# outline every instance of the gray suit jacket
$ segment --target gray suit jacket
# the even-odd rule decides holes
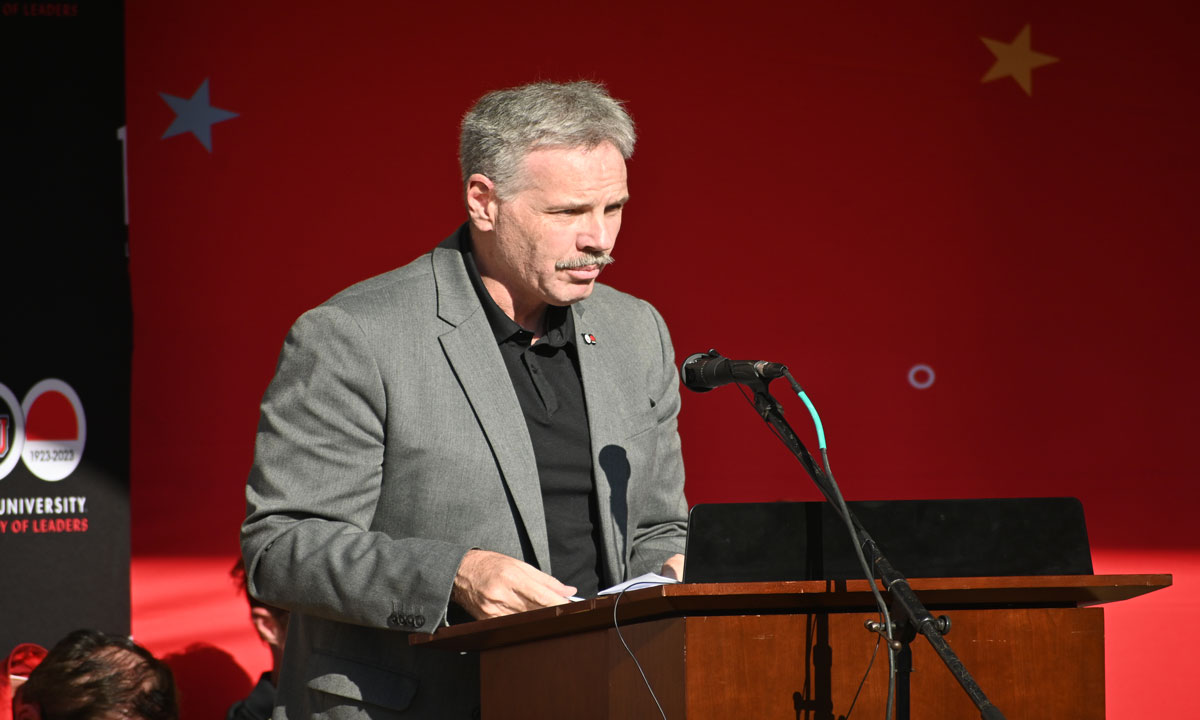
[[[265,602],[293,610],[275,718],[349,717],[360,707],[372,717],[469,718],[478,705],[478,668],[475,656],[408,647],[407,632],[432,632],[447,621],[451,587],[461,557],[471,548],[489,549],[522,559],[552,574],[538,475],[525,420],[487,320],[465,270],[460,249],[465,228],[411,264],[353,286],[299,318],[285,341],[276,375],[264,398],[241,538],[251,593]],[[596,336],[595,344],[577,343],[591,436],[595,485],[601,509],[602,559],[611,578],[625,578],[656,570],[667,557],[683,550],[687,511],[676,417],[680,403],[673,348],[661,317],[648,303],[598,284],[590,298],[572,307],[576,329]]]

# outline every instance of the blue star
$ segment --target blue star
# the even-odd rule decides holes
[[[189,100],[159,92],[160,96],[175,113],[176,117],[163,135],[162,139],[187,132],[191,132],[208,152],[212,153],[211,125],[236,117],[237,113],[211,106],[209,99],[208,77],[206,78]]]

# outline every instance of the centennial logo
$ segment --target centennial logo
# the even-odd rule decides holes
[[[0,480],[11,473],[17,462],[22,460],[33,475],[45,481],[59,481],[70,475],[80,464],[86,442],[86,420],[81,401],[72,387],[62,380],[52,378],[43,380],[34,385],[21,404],[8,387],[0,383]]]

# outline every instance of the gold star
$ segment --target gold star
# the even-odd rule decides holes
[[[996,62],[980,81],[987,82],[1006,77],[1012,77],[1028,96],[1032,96],[1032,70],[1058,61],[1058,58],[1031,50],[1031,27],[1027,23],[1010,44],[987,38],[980,38],[996,58]]]

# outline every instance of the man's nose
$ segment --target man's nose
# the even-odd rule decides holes
[[[593,213],[588,213],[585,227],[581,228],[577,241],[577,246],[579,250],[587,252],[609,252],[615,243],[616,231],[616,226],[603,210]]]

